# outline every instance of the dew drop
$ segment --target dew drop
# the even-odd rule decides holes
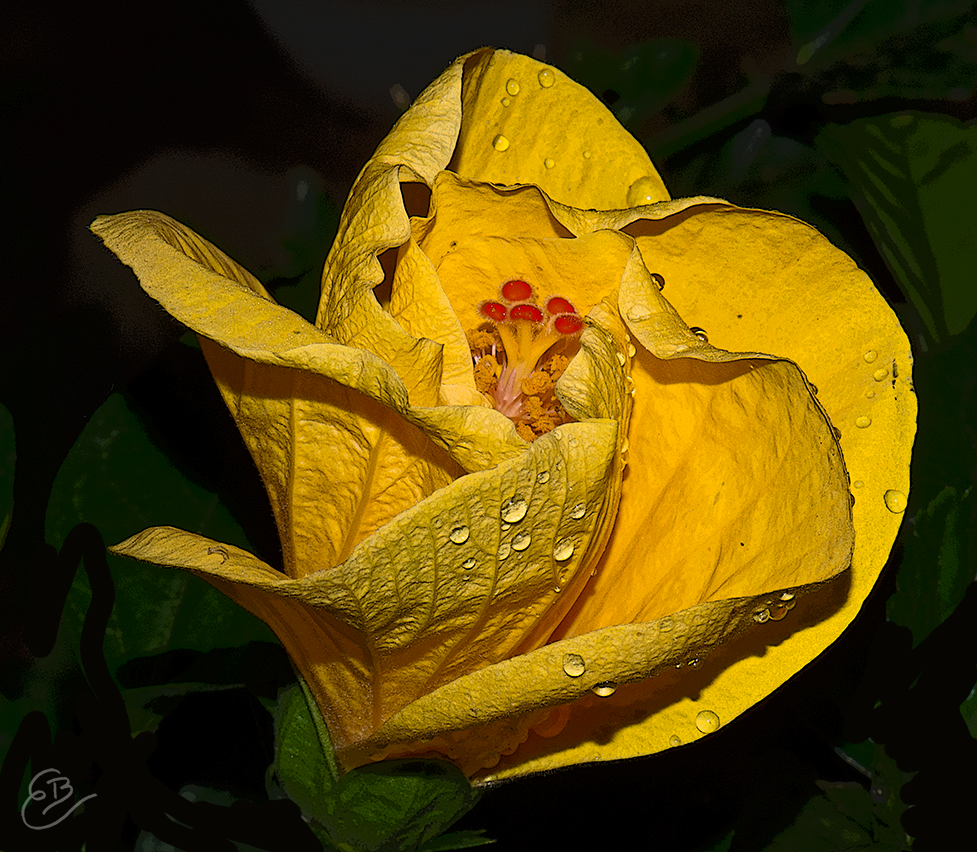
[[[720,720],[717,714],[710,710],[703,710],[698,713],[695,720],[696,728],[703,733],[710,733],[716,731],[720,726]]]
[[[222,564],[226,563],[229,557],[229,551],[222,545],[208,547],[207,554],[210,555],[216,555],[220,556]]]
[[[658,290],[661,291],[665,288],[665,279],[661,274],[657,273],[651,273],[650,276],[653,281],[656,285]]]
[[[506,90],[508,94],[514,96],[518,94],[520,90],[520,85],[515,79],[511,78],[506,82]]]
[[[878,357],[878,353],[874,350],[869,350],[863,355],[864,359],[867,363],[871,363],[875,361]]]
[[[502,532],[505,532],[511,529],[511,524],[507,523],[502,523],[500,528]]]
[[[753,618],[755,622],[760,623],[764,623],[770,619],[770,611],[767,609],[762,609],[753,613]]]
[[[690,332],[695,335],[696,338],[703,342],[708,342],[708,338],[706,333],[704,329],[697,327],[690,327]]]
[[[545,484],[550,480],[550,475],[548,471],[540,471],[536,477],[536,482],[539,484]]]
[[[785,606],[779,606],[770,611],[770,620],[775,621],[779,621],[784,618],[791,607]]]
[[[578,502],[573,506],[568,514],[571,519],[578,520],[583,518],[586,512],[586,507],[584,502]]]
[[[874,390],[875,389],[870,389],[865,394],[866,398],[871,399],[875,398],[876,394]]]
[[[539,72],[538,77],[539,85],[543,88],[549,88],[553,86],[555,82],[555,76],[552,70],[545,68]]]
[[[575,547],[574,543],[572,539],[567,538],[557,542],[554,548],[553,555],[554,559],[559,562],[567,561],[573,554]]]
[[[627,358],[623,352],[618,351],[616,354],[617,359],[620,365],[623,366],[626,364]]]
[[[793,593],[785,592],[780,595],[780,600],[785,602],[793,600],[795,596]]]
[[[555,164],[554,160],[551,158],[545,158],[544,161],[544,167],[547,169],[552,169]]]
[[[600,697],[607,697],[613,694],[617,688],[617,684],[612,681],[604,681],[593,686],[591,691],[596,695]]]
[[[499,546],[497,550],[497,556],[499,560],[503,560],[507,558],[511,551],[511,545],[507,542],[502,542]]]
[[[888,374],[888,369],[882,368],[873,373],[873,379],[877,382],[882,382],[887,378]]]
[[[462,566],[465,570],[469,570],[473,568],[476,561],[474,557],[469,557],[462,562]]]
[[[636,349],[632,343],[628,343],[627,352],[628,356],[633,358],[636,354]]]
[[[590,159],[592,155],[590,151],[588,150],[584,150],[582,156],[586,159]]]
[[[687,666],[692,668],[696,668],[700,665],[700,661],[698,657],[691,659],[687,661]]]
[[[670,632],[674,627],[674,619],[670,616],[666,616],[659,620],[658,625],[659,632]]]
[[[651,308],[645,303],[638,302],[627,309],[627,318],[633,321],[640,321],[647,320],[651,315]]]
[[[636,384],[633,378],[629,374],[625,379],[625,389],[628,394],[633,397],[635,393]]]
[[[891,512],[898,514],[903,513],[907,506],[907,499],[905,494],[898,490],[891,489],[886,491],[883,498],[886,506]]]
[[[680,738],[676,735],[672,735],[669,740],[669,746],[675,747],[680,746],[682,742]]]
[[[507,107],[511,104],[511,100],[507,97],[503,97],[501,100],[501,104],[505,107]]]
[[[563,669],[566,674],[571,677],[578,677],[585,673],[586,668],[584,659],[579,655],[571,653],[564,654]]]
[[[864,482],[860,480],[855,480],[852,484],[854,488],[860,488],[864,487]]]
[[[502,504],[501,511],[501,516],[502,520],[508,523],[516,523],[522,520],[528,512],[528,504],[526,500],[517,495],[512,497]]]
[[[627,203],[629,207],[641,206],[651,204],[655,202],[658,188],[656,183],[650,176],[643,176],[634,181],[629,188],[627,195]]]
[[[470,534],[470,530],[466,525],[461,525],[453,528],[449,533],[449,540],[458,545],[465,543],[469,538]]]
[[[500,152],[504,152],[509,148],[510,144],[509,140],[503,135],[500,134],[495,136],[492,142],[494,149]]]
[[[864,415],[856,418],[854,422],[856,427],[863,429],[869,427],[872,422],[871,417]]]
[[[518,552],[526,550],[529,546],[531,542],[531,534],[527,532],[521,532],[514,536],[512,543],[512,549]]]

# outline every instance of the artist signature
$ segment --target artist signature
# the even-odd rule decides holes
[[[81,799],[52,822],[36,825],[29,823],[25,812],[29,804],[36,801],[44,801],[48,796],[44,789],[44,785],[50,785],[51,790],[50,795],[54,797],[53,801],[41,811],[42,816],[46,816],[48,812],[72,798],[74,794],[74,789],[70,781],[66,776],[59,774],[60,770],[52,767],[42,770],[32,777],[29,787],[29,795],[21,809],[21,818],[26,827],[36,830],[43,830],[59,824],[88,799],[94,798],[97,794],[93,793]],[[48,777],[41,781],[42,777],[54,773],[54,777]]]

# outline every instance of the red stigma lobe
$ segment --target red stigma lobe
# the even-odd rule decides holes
[[[489,301],[484,303],[479,308],[481,315],[495,322],[501,322],[505,320],[508,312],[506,307],[500,303]]]
[[[526,282],[522,280],[512,280],[503,284],[501,288],[501,294],[503,298],[511,302],[517,302],[529,299],[533,293],[532,287]]]
[[[547,310],[550,315],[565,314],[563,313],[575,314],[576,312],[574,307],[566,298],[556,296],[549,299],[546,306]]]
[[[530,304],[520,304],[512,307],[509,313],[511,320],[527,320],[538,323],[543,321],[543,313],[537,306]]]

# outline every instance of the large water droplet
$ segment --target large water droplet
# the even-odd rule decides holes
[[[516,79],[510,78],[506,84],[506,90],[508,94],[514,96],[518,94],[520,90],[520,85]]]
[[[508,523],[516,523],[522,520],[525,516],[528,509],[528,501],[517,495],[512,497],[502,504],[501,511],[501,516],[502,520]]]
[[[499,560],[503,560],[507,558],[511,551],[511,545],[507,542],[502,542],[499,546],[497,550],[497,556]]]
[[[509,140],[503,135],[500,134],[495,136],[492,142],[494,149],[500,152],[504,152],[509,148],[510,144]]]
[[[780,600],[785,602],[793,600],[795,596],[793,593],[785,592],[780,595]]]
[[[888,369],[882,368],[873,373],[873,379],[877,382],[882,382],[887,378],[888,374]]]
[[[527,532],[520,532],[513,537],[512,544],[512,549],[518,552],[526,550],[529,546],[531,542],[531,534]]]
[[[617,684],[612,681],[606,681],[597,684],[592,687],[592,692],[599,697],[607,697],[613,694],[617,688]]]
[[[586,668],[584,659],[579,655],[571,653],[564,654],[563,668],[565,673],[571,677],[578,677],[585,673]]]
[[[784,618],[791,607],[785,605],[781,605],[772,609],[770,612],[770,620],[775,621],[779,621]]]
[[[584,502],[577,502],[568,513],[570,518],[577,520],[583,518],[586,513],[586,506]]]
[[[626,364],[627,360],[627,356],[622,352],[619,351],[615,353],[617,359],[619,363],[622,367]]]
[[[544,69],[540,71],[537,78],[540,86],[543,88],[549,88],[553,86],[555,82],[555,74],[549,69]]]
[[[905,494],[898,490],[891,489],[886,491],[884,495],[884,501],[887,508],[892,512],[898,514],[903,513],[907,506],[907,499]]]
[[[575,547],[574,543],[572,539],[566,538],[556,543],[554,547],[553,556],[556,561],[561,562],[568,560],[573,554]]]
[[[462,562],[462,567],[467,570],[473,569],[476,561],[474,557],[469,557]]]
[[[720,726],[720,720],[717,714],[710,710],[703,710],[698,713],[695,720],[696,728],[703,733],[710,733],[716,731]]]
[[[628,356],[633,358],[636,354],[636,349],[633,344],[629,343],[628,342],[627,351]]]
[[[678,736],[673,734],[669,739],[669,746],[675,747],[681,745],[681,740]]]
[[[658,290],[661,291],[665,288],[665,279],[661,274],[657,273],[651,273],[650,276],[653,281],[656,285]]]
[[[770,611],[764,608],[753,613],[753,619],[758,623],[764,623],[770,619]]]
[[[864,429],[870,426],[872,422],[871,417],[863,415],[856,418],[854,422],[855,422],[856,427]]]
[[[550,480],[550,475],[548,471],[540,471],[536,477],[536,482],[539,484],[545,484]]]
[[[627,318],[633,321],[640,321],[647,320],[651,315],[651,309],[646,303],[638,302],[627,309]]]
[[[703,342],[708,342],[708,338],[706,333],[704,329],[697,327],[690,327],[691,333],[695,335],[696,338]]]
[[[657,184],[650,176],[643,176],[632,183],[627,194],[627,203],[629,207],[641,206],[651,204],[655,202],[658,189]]]
[[[868,363],[872,363],[877,359],[878,355],[877,351],[871,350],[867,350],[864,355],[864,360]]]
[[[555,165],[555,161],[551,158],[544,158],[544,167],[547,169],[552,169]]]
[[[470,529],[464,525],[453,527],[449,534],[449,540],[456,544],[463,544],[469,539],[470,533]]]

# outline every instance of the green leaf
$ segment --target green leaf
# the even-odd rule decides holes
[[[457,767],[445,761],[408,759],[386,761],[357,768],[342,777],[328,801],[329,813],[321,823],[337,848],[351,852],[410,852],[420,849],[472,808],[480,797]]]
[[[887,612],[889,620],[912,629],[914,645],[918,645],[941,623],[950,615],[963,599],[967,586],[974,578],[974,568],[965,557],[968,547],[968,540],[974,537],[974,514],[977,507],[970,487],[960,495],[956,488],[948,486],[922,511],[917,514],[911,537],[907,537],[904,556],[896,577],[897,591],[888,601]]]
[[[446,852],[450,850],[463,849],[492,844],[496,842],[493,838],[484,837],[484,830],[464,830],[466,831],[451,832],[444,834],[429,841],[419,847],[418,852]]]
[[[299,684],[281,692],[275,723],[275,773],[283,789],[305,814],[320,821],[327,819],[329,812],[328,800],[334,798],[339,775],[328,732],[306,684],[299,677]]]
[[[572,47],[566,69],[568,75],[585,85],[599,96],[605,97],[611,109],[622,124],[629,128],[639,127],[672,100],[690,80],[698,61],[699,49],[694,43],[676,39],[658,39],[632,45],[620,51],[603,48],[582,37]]]
[[[0,549],[2,549],[12,517],[13,509],[13,484],[16,455],[14,430],[12,416],[4,405],[0,404]]]
[[[977,126],[966,126],[948,117],[919,113],[911,113],[862,119],[847,125],[830,125],[817,136],[816,144],[851,183],[852,197],[882,255],[899,284],[920,315],[932,342],[938,343],[965,330],[977,312],[977,289],[973,283],[973,270],[977,262],[977,218],[960,213],[969,210],[977,193]]]
[[[154,524],[169,523],[248,547],[246,536],[217,496],[182,476],[164,452],[154,444],[124,397],[113,393],[91,418],[58,471],[47,506],[46,537],[58,548],[77,522],[94,523],[109,544]],[[182,647],[203,650],[219,646],[237,646],[253,640],[277,642],[270,629],[206,582],[185,572],[171,571],[108,554],[116,592],[116,600],[103,643],[110,672],[131,659]],[[80,631],[92,595],[86,572],[77,572],[63,612],[61,640],[77,650]]]

